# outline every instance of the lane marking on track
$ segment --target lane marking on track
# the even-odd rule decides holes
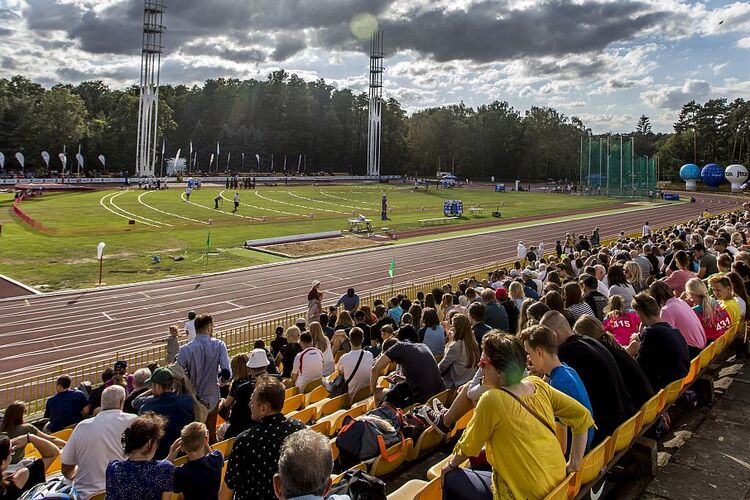
[[[249,216],[240,216],[242,215],[235,213],[237,212],[231,212],[231,215],[235,216],[239,216],[247,218],[251,218],[253,220],[259,221],[263,221],[263,219],[261,218]],[[226,200],[232,203],[233,203],[233,199],[228,198],[224,195],[225,191],[223,189],[219,194],[223,200]],[[241,201],[239,205],[242,205]]]
[[[208,222],[194,219],[177,214],[172,213],[161,210],[145,203],[141,198],[148,194],[155,192],[153,191],[146,191],[138,196],[138,202],[144,206],[150,209],[163,214],[186,220],[203,224],[208,225]]]
[[[239,309],[240,309],[243,307],[231,301],[226,301],[224,302]]]
[[[29,299],[24,299],[26,306],[30,306],[31,305],[29,301],[27,300]]]
[[[253,220],[262,220],[251,217],[246,216],[239,214],[235,214],[221,210],[214,209],[208,206],[198,204],[187,200],[184,191],[181,195],[181,199],[192,205],[208,210],[215,214],[221,214],[227,216],[234,217],[238,217]]]
[[[323,209],[314,208],[297,204],[289,203],[284,201],[272,199],[259,194],[256,190],[255,194],[262,199],[275,203],[300,208],[307,210],[316,211],[320,212],[321,211],[325,211],[334,213],[345,214],[344,212],[339,212]],[[306,216],[306,214],[299,214],[302,216]]]
[[[307,201],[310,201],[316,203],[326,203],[319,200],[309,198],[298,195],[290,191],[287,191],[288,194],[293,197]],[[346,215],[350,215],[346,212],[343,212],[335,210],[328,209],[322,208],[315,209],[310,207],[311,210],[317,210],[324,211],[332,213],[336,213]],[[337,204],[332,204],[335,205]]]
[[[151,299],[152,297],[145,292],[141,291],[139,293],[146,297],[146,298]]]
[[[127,211],[115,204],[113,200],[118,197],[126,193],[128,191],[122,191],[115,194],[108,199],[109,204],[113,207],[121,212],[130,216],[136,219],[140,219],[156,224],[158,228],[162,225],[172,227],[172,224],[152,219],[132,213]]]
[[[103,311],[101,312],[108,320],[113,321],[114,321],[112,317],[111,317],[105,312]]]
[[[257,206],[240,201],[240,206],[246,206],[260,210],[268,211],[285,215],[297,216],[300,217],[305,215],[303,214],[287,212],[270,208]],[[234,201],[228,198],[227,198],[222,194],[226,191],[222,191],[220,194],[222,195],[222,198],[228,201]]]
[[[342,206],[355,209],[373,211],[378,210],[374,207],[378,204],[374,203],[357,200],[354,200],[347,198],[339,196],[334,196],[328,193],[322,192],[324,191],[319,191],[321,195],[334,199],[352,202],[357,203],[361,203],[369,205],[372,205],[372,207],[350,206],[351,205],[336,204],[334,205]]]
[[[109,201],[110,197],[115,196],[113,195],[117,193],[108,193],[100,198],[99,203],[104,209],[117,216],[128,220],[132,218],[121,213],[117,212],[110,207],[106,206],[105,201]],[[153,227],[160,227],[160,226],[143,221],[138,221],[144,224]]]

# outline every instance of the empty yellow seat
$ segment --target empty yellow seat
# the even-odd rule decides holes
[[[716,346],[715,342],[708,346],[700,353],[699,357],[700,363],[699,370],[705,369],[710,363],[714,357]]]
[[[311,406],[305,408],[301,410],[291,412],[285,416],[290,419],[296,419],[300,421],[305,424],[307,424],[316,417],[316,407]]]
[[[605,459],[610,438],[608,437],[583,457],[580,471],[576,473],[573,486],[572,495],[577,494],[582,485],[587,484],[597,478],[606,463]]]
[[[211,446],[211,449],[215,451],[219,451],[225,456],[225,460],[229,457],[232,448],[236,439],[237,438],[232,438],[222,441],[218,442]]]
[[[401,466],[409,455],[412,453],[413,442],[410,438],[405,440],[387,449],[385,453],[378,456],[371,465],[370,474],[376,477],[382,477],[392,472]]]
[[[660,412],[661,408],[661,401],[664,395],[664,388],[646,402],[644,404],[641,409],[641,413],[643,414],[642,423],[642,427],[652,423]]]
[[[607,463],[613,458],[614,454],[628,447],[633,440],[636,433],[640,430],[640,426],[643,418],[643,413],[640,411],[617,427],[608,441],[609,443],[605,459],[605,463]]]
[[[575,473],[571,473],[553,490],[543,499],[546,500],[568,500],[569,496],[569,492],[570,488],[575,476]]]
[[[325,399],[329,397],[329,393],[325,387],[320,384],[310,391],[305,393],[305,406],[316,403]]]
[[[438,446],[445,441],[445,437],[436,431],[438,430],[431,426],[420,435],[412,449],[411,453],[407,460],[412,461],[417,459],[422,454]]]
[[[427,479],[432,480],[439,477],[442,469],[447,463],[451,456],[448,456],[439,462],[430,467],[427,473]],[[460,467],[464,468],[469,466],[469,460],[467,460],[461,464]]]
[[[364,414],[367,410],[366,405],[358,405],[346,410],[340,410],[322,418],[320,422],[327,421],[331,424],[328,431],[330,436],[335,435],[343,425],[344,419],[348,416],[355,418]]]
[[[665,394],[665,400],[664,402],[665,406],[671,405],[679,396],[681,392],[683,385],[684,379],[679,379],[669,384],[664,388]]]
[[[694,381],[700,369],[700,357],[698,356],[691,360],[689,371],[687,375],[682,379],[683,383],[682,387],[686,387]]]
[[[285,400],[283,409],[281,413],[285,415],[291,412],[297,410],[304,405],[305,401],[305,395],[301,394],[297,394]]]
[[[387,496],[387,500],[411,500],[415,499],[417,495],[428,483],[427,481],[419,480],[410,480],[395,491]]]
[[[348,394],[344,394],[336,397],[329,398],[317,406],[318,411],[316,418],[318,419],[330,415],[343,408],[347,402],[348,398]]]
[[[330,436],[330,428],[331,424],[330,421],[321,421],[309,427],[312,430],[318,432],[326,436]]]
[[[322,385],[322,380],[313,380],[306,385],[301,392],[304,394],[308,394],[311,392],[316,388]]]
[[[288,399],[293,396],[299,394],[299,391],[296,385],[285,390],[285,399]]]

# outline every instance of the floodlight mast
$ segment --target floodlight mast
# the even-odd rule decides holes
[[[380,177],[381,150],[382,99],[384,65],[383,36],[382,29],[373,32],[371,36],[369,80],[369,109],[368,132],[368,149],[367,176]]]
[[[136,160],[136,175],[141,176],[151,176],[155,175],[158,121],[159,85],[161,56],[163,52],[162,36],[166,29],[163,23],[163,16],[166,9],[164,0],[144,0],[143,30],[141,67],[140,90]]]

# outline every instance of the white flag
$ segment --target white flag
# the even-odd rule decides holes
[[[84,159],[82,154],[78,153],[76,156],[76,159],[78,163],[79,167],[81,167],[81,169],[84,165]]]
[[[50,156],[48,152],[47,151],[43,151],[42,150],[41,155],[46,166],[49,168],[49,164]]]
[[[190,141],[189,146],[189,157],[192,157],[193,151],[193,146],[192,141]]]
[[[301,168],[302,156],[300,153],[298,160],[298,164],[297,173],[299,173]]]
[[[213,163],[214,159],[214,154],[212,153],[210,157],[209,166],[209,170]]]
[[[97,259],[100,260],[103,258],[103,252],[106,245],[104,242],[100,242],[97,246]]]
[[[284,159],[283,171],[286,172],[287,168],[287,154],[286,156],[285,154]]]
[[[58,156],[62,165],[62,168],[63,172],[66,168],[67,164],[67,158],[65,153],[59,153]]]
[[[15,155],[15,157],[18,162],[21,166],[23,169],[25,165],[25,160],[24,156],[21,152],[17,152]]]
[[[0,153],[0,169],[4,169],[5,157],[5,156],[1,151]]]
[[[260,156],[261,155],[257,154],[255,155],[258,163],[258,168],[260,171]]]
[[[162,156],[165,154],[165,142],[163,139],[162,150],[161,152]]]
[[[99,160],[104,167],[106,167],[106,160],[104,155],[102,154],[101,153],[98,157]]]
[[[274,161],[273,154],[271,154],[271,164],[270,169],[272,173],[274,170]]]
[[[220,146],[218,141],[217,143],[217,147],[216,152],[217,162],[220,155]]]

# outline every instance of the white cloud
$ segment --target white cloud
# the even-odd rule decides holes
[[[737,41],[736,45],[740,48],[746,49],[750,49],[750,37],[744,37]]]
[[[708,82],[701,80],[688,80],[680,87],[676,87],[663,85],[653,90],[648,90],[641,93],[641,96],[644,101],[656,108],[676,110],[681,108],[684,104],[693,99],[700,102],[709,98],[711,94],[711,86]]]

